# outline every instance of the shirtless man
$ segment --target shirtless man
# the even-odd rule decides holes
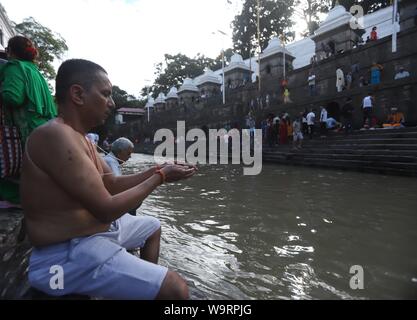
[[[34,247],[29,263],[29,280],[32,286],[50,295],[59,296],[70,294],[79,294],[111,299],[188,299],[188,288],[186,282],[177,274],[157,264],[161,232],[159,220],[151,217],[134,217],[124,213],[136,207],[155,189],[164,182],[173,182],[191,177],[196,172],[196,167],[185,165],[167,165],[162,168],[154,167],[142,173],[116,177],[84,135],[94,127],[103,124],[115,106],[112,97],[112,86],[104,69],[96,64],[85,60],[67,60],[59,69],[56,81],[56,97],[59,107],[59,117],[34,130],[28,139],[24,159],[21,183],[22,200],[29,238]],[[51,280],[57,267],[63,270],[63,285],[53,286]],[[141,259],[126,251],[141,247]]]

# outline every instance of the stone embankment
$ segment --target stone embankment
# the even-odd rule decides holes
[[[315,137],[312,141],[305,137],[303,148],[298,151],[293,151],[289,146],[269,148],[264,149],[263,160],[267,162],[294,165],[310,166],[366,172],[408,176],[417,177],[417,128],[403,128],[405,129],[373,130],[356,131],[352,134],[346,136],[342,133],[331,135],[325,138]]]
[[[0,299],[23,299],[28,298],[30,286],[27,281],[27,273],[28,261],[31,250],[31,247],[25,235],[23,224],[23,215],[22,211],[15,211],[2,209],[0,212]]]

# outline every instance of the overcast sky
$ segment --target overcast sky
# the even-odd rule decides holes
[[[65,58],[82,58],[91,60],[103,66],[108,71],[111,82],[138,97],[141,87],[151,83],[154,78],[154,65],[162,61],[165,53],[173,54],[180,53],[193,57],[199,52],[214,59],[219,54],[223,46],[226,48],[232,46],[231,37],[211,34],[218,29],[232,35],[230,23],[241,8],[241,0],[75,0],[0,0],[11,20],[18,23],[27,17],[32,16],[43,25],[62,35],[69,48]]]

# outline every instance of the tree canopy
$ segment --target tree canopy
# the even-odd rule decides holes
[[[265,49],[272,36],[280,36],[284,35],[287,39],[292,39],[296,35],[289,29],[293,24],[292,18],[295,0],[259,0],[260,8],[260,19],[259,23],[260,29],[260,38],[261,50]],[[258,46],[257,33],[257,10],[258,12],[257,0],[245,0],[243,4],[242,12],[237,15],[232,23],[233,31],[233,39],[234,49],[246,59],[253,53]]]
[[[146,102],[143,100],[139,100],[135,97],[127,93],[127,92],[116,85],[114,85],[112,89],[112,97],[115,103],[116,107],[116,109],[123,107],[134,108],[143,108]]]
[[[37,22],[32,16],[23,20],[23,22],[16,24],[15,28],[17,32],[24,35],[32,40],[35,44],[39,52],[38,62],[41,73],[49,80],[55,79],[56,73],[52,64],[55,58],[62,60],[63,55],[68,49],[66,42],[61,36],[53,31]]]

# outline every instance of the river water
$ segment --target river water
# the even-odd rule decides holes
[[[192,299],[413,299],[417,299],[417,179],[339,171],[275,165],[264,165],[262,173],[258,176],[244,176],[241,166],[226,165],[212,166],[199,166],[199,172],[193,178],[179,183],[160,186],[144,203],[137,213],[154,216],[161,221],[163,231],[160,263],[181,274],[189,283]],[[153,156],[134,155],[126,165],[125,172],[141,170],[153,164]],[[360,269],[350,270],[354,265],[363,268],[363,289],[352,289],[350,284],[361,275]]]

